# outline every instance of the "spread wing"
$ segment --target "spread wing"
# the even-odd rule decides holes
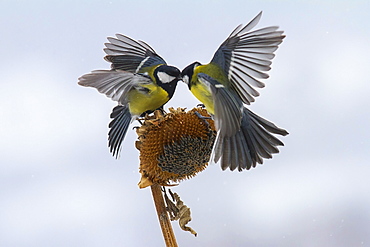
[[[238,163],[244,164],[249,154],[244,135],[240,134],[241,122],[243,117],[242,113],[243,106],[242,101],[235,96],[218,81],[203,73],[198,73],[198,79],[202,82],[209,86],[210,90],[212,93],[214,105],[214,117],[216,125],[216,128],[218,132],[213,151],[213,160],[217,163],[222,156],[221,167],[225,169],[224,167],[229,167],[233,170],[240,164]]]
[[[219,82],[206,74],[202,73],[198,73],[198,78],[200,82],[208,86],[212,94],[214,105],[214,117],[217,131],[218,131],[220,136],[231,136],[235,134],[240,128],[241,121],[242,117],[242,102],[235,97],[229,90],[224,87],[224,85]]]
[[[227,75],[232,87],[237,93],[244,103],[249,104],[254,101],[254,97],[258,97],[259,93],[255,88],[261,88],[266,85],[258,79],[265,79],[269,77],[266,71],[270,71],[271,60],[275,57],[274,52],[278,49],[278,45],[281,44],[284,38],[283,31],[277,31],[278,27],[276,26],[271,26],[253,31],[249,31],[255,27],[261,18],[262,12],[260,12],[254,19],[244,26],[243,25],[239,25],[220,46],[216,52],[211,62],[218,65],[225,73]]]
[[[166,64],[163,58],[160,57],[148,44],[144,42],[139,40],[137,41],[127,36],[120,34],[116,34],[116,38],[112,37],[108,37],[109,43],[105,43],[106,48],[103,49],[107,55],[104,59],[112,63],[111,68],[117,70],[122,70],[134,73],[142,72],[141,71],[142,68],[149,67],[160,64]]]
[[[257,115],[244,107],[242,101],[222,84],[205,74],[199,72],[198,77],[199,81],[207,85],[212,93],[214,105],[214,117],[218,133],[213,150],[213,161],[217,163],[220,159],[222,169],[230,168],[230,170],[235,170],[237,167],[239,171],[245,169],[249,169],[256,166],[256,163],[263,164],[263,158],[267,159],[272,158],[272,154],[280,152],[277,146],[283,146],[283,143],[276,137],[272,134],[287,135],[287,131],[278,127],[271,122]]]
[[[95,70],[90,73],[86,74],[79,78],[78,84],[82,86],[91,87],[96,88],[99,92],[104,94],[111,99],[120,103],[124,105],[127,103],[127,94],[132,88],[141,84],[146,84],[153,83],[150,78],[141,74],[136,74],[128,72],[123,71],[105,70]]]

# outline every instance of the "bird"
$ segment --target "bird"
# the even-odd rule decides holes
[[[272,154],[279,153],[278,146],[285,146],[274,134],[285,136],[289,133],[284,129],[278,127],[273,123],[259,116],[245,106],[252,103],[259,94],[256,88],[261,88],[266,85],[258,79],[266,79],[270,76],[265,72],[270,70],[274,53],[285,37],[282,31],[278,31],[278,26],[271,26],[251,31],[257,24],[261,18],[262,11],[247,24],[237,26],[220,46],[215,53],[210,63],[206,64],[195,62],[185,67],[181,73],[182,79],[187,85],[191,92],[214,118],[217,132],[216,140],[213,148],[211,160],[215,163],[219,162],[223,171],[229,168],[233,172],[237,167],[239,171],[248,170],[258,164],[262,164],[264,159],[272,158]]]
[[[158,109],[163,110],[163,106],[173,97],[178,82],[181,78],[181,72],[177,67],[168,65],[163,58],[156,53],[153,48],[143,41],[139,40],[135,40],[127,36],[120,34],[116,34],[115,37],[107,37],[109,42],[105,43],[104,53],[106,53],[105,60],[111,63],[111,70],[95,70],[78,78],[78,84],[82,86],[96,88],[99,92],[119,103],[113,109],[110,115],[111,121],[109,124],[108,141],[108,146],[112,155],[118,158],[120,153],[121,147],[129,126],[134,120],[153,112]]]

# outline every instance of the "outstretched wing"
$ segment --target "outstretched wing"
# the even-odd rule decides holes
[[[244,136],[240,134],[241,123],[243,115],[242,114],[243,105],[241,100],[236,96],[222,84],[208,75],[199,72],[198,78],[201,82],[207,85],[212,93],[214,105],[214,116],[216,127],[218,133],[213,150],[212,157],[213,161],[217,163],[221,159],[221,168],[229,167],[233,170],[241,164],[247,163],[246,162],[248,154],[248,150]]]
[[[198,76],[199,81],[208,87],[211,91],[214,104],[214,117],[216,125],[216,128],[220,136],[231,136],[235,134],[240,128],[241,121],[242,117],[242,102],[235,97],[229,90],[224,87],[225,86],[213,78],[204,73],[200,73],[196,76]]]
[[[141,72],[141,69],[152,66],[160,64],[166,64],[163,58],[160,57],[148,44],[144,42],[139,40],[137,41],[127,36],[120,34],[116,34],[116,38],[112,37],[108,37],[109,43],[105,43],[106,48],[104,50],[107,55],[104,59],[112,63],[112,69],[128,71],[129,72],[136,73]]]
[[[254,97],[260,96],[258,92],[255,88],[261,88],[266,85],[258,79],[265,79],[269,77],[266,71],[270,71],[271,60],[275,57],[274,52],[278,49],[278,45],[282,42],[284,38],[283,31],[277,31],[278,27],[276,26],[271,26],[253,31],[249,31],[255,27],[261,18],[262,12],[260,12],[256,17],[245,26],[239,25],[220,46],[216,52],[211,62],[221,67],[227,76],[231,84],[230,86],[235,90],[244,103],[249,104],[254,101]]]
[[[283,143],[276,137],[273,134],[283,135],[284,136],[289,133],[285,130],[280,128],[271,122],[255,114],[243,106],[242,101],[222,84],[211,77],[203,73],[199,73],[198,78],[200,82],[208,86],[212,94],[214,105],[214,117],[218,133],[213,150],[213,161],[217,163],[220,159],[222,169],[230,168],[230,170],[235,170],[237,167],[239,171],[245,169],[249,169],[256,166],[256,162],[262,164],[264,158],[268,159],[272,158],[272,154],[280,152],[277,146],[283,146]]]
[[[120,103],[124,105],[127,103],[127,94],[131,89],[131,88],[140,84],[147,84],[152,83],[151,79],[141,74],[136,74],[128,72],[123,71],[105,70],[95,70],[90,73],[86,74],[79,78],[78,84],[82,86],[91,87],[96,88],[99,92],[104,94],[111,99]]]

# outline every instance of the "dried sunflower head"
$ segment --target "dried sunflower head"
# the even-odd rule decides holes
[[[156,111],[153,116],[147,117],[141,127],[137,128],[138,140],[135,145],[140,151],[140,172],[142,176],[138,187],[144,188],[155,183],[166,186],[170,185],[170,182],[177,182],[194,176],[199,172],[205,169],[208,163],[216,136],[216,132],[213,121],[205,109],[201,108],[195,108],[187,112],[181,108],[176,109],[170,108],[170,113],[163,115],[160,111]]]

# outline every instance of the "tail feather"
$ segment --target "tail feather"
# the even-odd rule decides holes
[[[272,156],[270,152],[265,148],[256,135],[256,133],[254,133],[251,135],[251,139],[252,139],[254,144],[256,148],[256,151],[259,156],[263,158],[269,159],[273,157]],[[258,161],[260,161],[261,161],[261,165],[262,163],[262,159]]]
[[[235,138],[229,138],[230,145],[230,149],[234,151],[234,154],[231,154],[230,161],[230,169],[233,170],[236,168],[236,164],[240,163],[239,162],[239,158],[242,154],[239,143],[236,141],[240,141],[237,137]]]
[[[109,123],[109,127],[110,129],[108,133],[108,145],[110,149],[110,152],[117,158],[119,157],[120,149],[121,149],[121,145],[127,132],[129,126],[132,120],[132,117],[129,111],[129,110],[128,106],[123,105],[119,105],[115,107],[114,107],[110,117],[114,119]]]
[[[248,147],[248,143],[247,140],[244,135],[237,135],[240,136],[241,142],[241,147],[244,151],[244,156],[241,162],[240,161],[238,168],[240,172],[243,169],[247,169],[247,170],[251,168],[251,166],[250,164],[254,163],[253,162],[252,158],[251,153]],[[234,166],[237,167],[237,166],[238,165]]]
[[[230,142],[228,137],[224,137],[222,141],[222,152],[221,167],[223,170],[230,166],[231,152],[232,151],[230,147]]]
[[[244,110],[243,115],[245,114],[249,115],[251,120],[262,126],[268,131],[272,133],[277,134],[284,136],[288,135],[289,133],[285,130],[276,126],[276,125],[269,121],[259,116],[248,109],[244,107]]]
[[[273,157],[271,155],[279,152],[278,146],[283,146],[284,144],[276,137],[273,134],[283,135],[284,136],[289,133],[285,130],[278,127],[271,122],[257,115],[244,107],[240,129],[232,136],[218,136],[215,146],[214,153],[215,151],[214,160],[216,163],[221,158],[221,168],[224,170],[228,168],[234,171],[237,167],[240,172],[244,169],[248,170],[252,167],[255,167],[257,163],[262,164],[264,159],[269,159]]]
[[[277,138],[268,132],[262,127],[259,124],[252,121],[251,126],[252,126],[251,130],[254,131],[254,135],[258,141],[264,148],[265,149],[271,153],[278,153],[279,151],[277,147],[275,146],[284,146],[284,144]]]

